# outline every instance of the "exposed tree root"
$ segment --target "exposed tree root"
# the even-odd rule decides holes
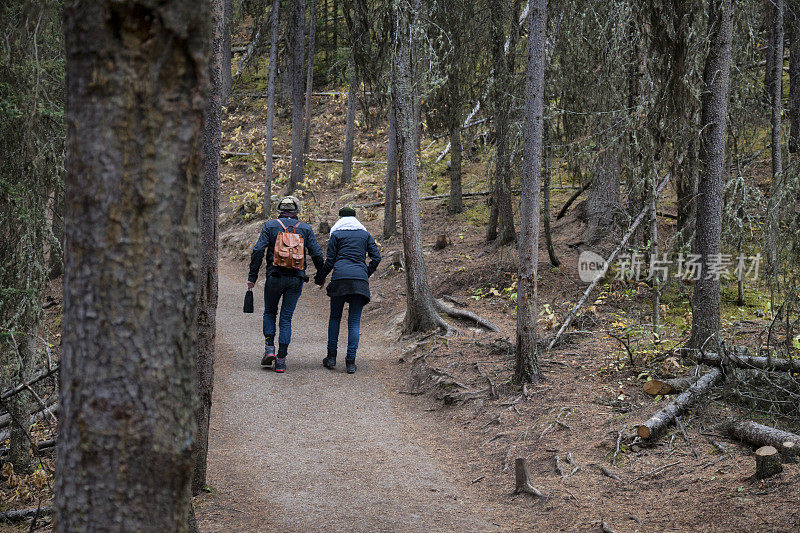
[[[495,324],[469,311],[455,308],[447,305],[438,299],[434,299],[436,309],[440,312],[444,313],[452,317],[475,322],[477,325],[494,332],[499,332],[500,330]]]
[[[525,458],[515,458],[515,478],[516,484],[515,489],[515,493],[525,493],[540,498],[547,498],[546,494],[530,483],[530,476],[527,464]]]

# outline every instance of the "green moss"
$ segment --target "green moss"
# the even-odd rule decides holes
[[[464,222],[477,227],[483,227],[488,223],[489,215],[488,208],[485,202],[478,201],[467,208],[460,216]]]

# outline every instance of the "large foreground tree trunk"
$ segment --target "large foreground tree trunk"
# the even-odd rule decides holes
[[[184,0],[130,3],[98,0],[69,2],[65,7],[67,118],[66,236],[60,414],[55,495],[57,531],[186,531],[191,499],[190,487],[195,430],[195,324],[198,193],[203,172],[202,131],[209,68],[205,46],[208,36],[208,3]]]
[[[783,188],[783,165],[781,148],[782,118],[782,98],[784,51],[784,0],[772,0],[772,23],[770,44],[775,48],[771,56],[772,63],[768,65],[772,73],[772,85],[768,87],[770,92],[771,118],[771,158],[772,180],[770,190],[767,229],[767,263],[769,278],[776,279],[778,275],[778,240],[779,234],[781,193]]]
[[[304,172],[303,135],[304,108],[304,98],[305,30],[305,0],[291,0],[290,34],[291,50],[292,112],[292,132],[291,171],[288,192],[293,193],[302,181]]]
[[[387,166],[385,188],[385,198],[384,213],[383,234],[384,238],[389,238],[397,233],[396,224],[397,179],[398,172],[397,151],[397,137],[396,116],[393,106],[390,106],[389,113],[389,134],[387,154]]]
[[[412,21],[416,16],[408,2],[399,1],[395,5],[398,20],[394,46],[395,52],[393,60],[392,99],[397,122],[397,146],[401,188],[402,232],[406,270],[406,292],[407,304],[404,332],[431,330],[441,325],[442,321],[435,309],[435,304],[428,282],[423,253],[418,184],[418,168],[416,146],[416,125],[414,80],[412,74],[412,58],[411,41]]]
[[[790,85],[789,92],[789,105],[790,129],[789,152],[793,153],[797,153],[800,146],[800,12],[798,12],[799,6],[790,3],[786,13],[786,21],[787,25],[790,29],[790,42],[789,81]]]
[[[707,276],[710,264],[721,252],[722,197],[724,185],[724,173],[730,72],[733,17],[731,0],[711,0],[709,4],[709,22],[711,42],[703,74],[704,89],[702,99],[701,123],[702,127],[700,157],[702,167],[698,190],[696,228],[694,251],[701,256],[702,273],[695,282],[692,303],[693,318],[690,346],[696,348],[703,346],[709,338],[717,334],[720,328],[720,278],[713,276]]]
[[[515,380],[517,384],[539,381],[541,375],[538,361],[537,310],[536,302],[537,288],[540,202],[543,134],[543,109],[546,15],[546,0],[533,0],[530,5],[530,25],[526,81],[521,215],[521,226],[518,247],[519,251],[517,317],[517,335]]]
[[[192,491],[195,495],[200,493],[206,485],[206,464],[213,385],[216,330],[216,314],[218,298],[218,234],[217,229],[219,206],[219,179],[221,138],[224,53],[224,3],[230,0],[211,0],[210,66],[209,70],[210,88],[203,134],[204,175],[201,190],[199,217],[199,250],[200,256],[197,289],[197,323],[196,371],[198,402],[195,414],[197,429],[192,480]]]
[[[273,159],[274,113],[276,90],[276,75],[278,56],[277,52],[279,19],[280,0],[274,0],[272,10],[272,19],[269,72],[268,83],[268,93],[266,123],[265,175],[265,182],[263,206],[263,214],[265,218],[270,218],[271,206],[271,191],[273,179]]]

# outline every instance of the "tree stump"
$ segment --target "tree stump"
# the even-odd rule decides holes
[[[515,493],[524,493],[543,498],[547,496],[543,492],[530,483],[530,475],[525,458],[515,458],[515,470],[516,484]]]
[[[440,250],[446,248],[448,245],[448,241],[447,236],[446,234],[442,234],[438,236],[434,245],[434,250]]]
[[[782,472],[783,468],[778,450],[772,446],[765,446],[760,448],[755,452],[756,466],[756,477],[759,479],[765,479]]]

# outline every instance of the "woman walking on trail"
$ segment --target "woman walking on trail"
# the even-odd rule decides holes
[[[331,300],[328,334],[327,357],[322,361],[325,368],[334,369],[336,364],[338,339],[344,304],[348,302],[348,343],[346,359],[346,370],[350,375],[356,371],[355,359],[360,337],[360,321],[363,308],[370,300],[369,278],[375,271],[381,259],[378,247],[373,238],[362,224],[357,219],[355,210],[350,207],[343,207],[339,212],[340,218],[331,229],[326,258],[323,267],[317,271],[314,281],[317,285],[322,286],[328,273],[334,271],[326,291]],[[367,254],[370,260],[368,265],[365,259]]]
[[[286,368],[285,360],[291,339],[291,323],[294,311],[302,291],[302,284],[308,281],[305,271],[305,252],[310,254],[318,275],[323,265],[323,254],[312,229],[308,224],[297,221],[302,207],[300,201],[293,196],[286,196],[278,204],[279,218],[265,222],[258,240],[252,251],[247,287],[253,289],[266,252],[266,280],[264,290],[265,305],[263,319],[263,332],[265,339],[265,351],[260,365],[267,367],[274,363],[274,372],[283,373]],[[279,345],[276,358],[274,338],[276,333],[276,321],[278,313],[278,304],[281,299]],[[297,250],[286,247],[294,245]]]

